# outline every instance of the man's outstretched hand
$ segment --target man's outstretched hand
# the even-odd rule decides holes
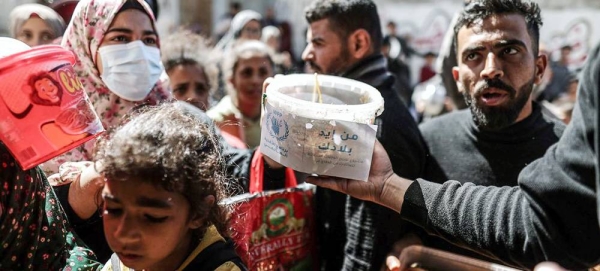
[[[374,202],[400,212],[402,203],[404,197],[404,193],[412,181],[403,179],[394,174],[389,157],[381,144],[376,140],[369,174],[368,181],[362,181],[340,178],[324,176],[315,177],[315,176],[308,177],[307,181],[319,186],[341,192],[362,200]]]

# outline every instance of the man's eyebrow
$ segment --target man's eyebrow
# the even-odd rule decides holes
[[[145,197],[146,196],[142,196],[142,197],[137,198],[136,203],[137,206],[144,207],[154,208],[165,209],[169,209],[173,206],[170,202],[163,200]]]
[[[481,51],[485,49],[485,46],[481,45],[472,45],[474,46],[469,46],[463,49],[462,52],[464,54],[479,51]]]
[[[309,41],[314,42],[322,42],[325,40],[321,37],[314,37]]]
[[[494,48],[500,48],[508,46],[515,45],[521,47],[526,47],[525,43],[523,41],[516,39],[511,39],[507,40],[503,40],[494,45]]]

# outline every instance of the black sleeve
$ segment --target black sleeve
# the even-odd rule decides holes
[[[524,169],[519,176],[519,187],[484,187],[450,181],[440,185],[422,180],[415,181],[406,192],[402,212],[403,217],[423,227],[430,233],[440,236],[457,245],[466,246],[507,263],[530,268],[541,261],[552,260],[567,268],[576,269],[590,268],[600,262],[600,229],[598,221],[596,186],[598,182],[597,168],[598,164],[597,148],[598,140],[597,130],[598,124],[597,97],[599,89],[600,61],[597,47],[591,55],[583,72],[576,105],[571,123],[558,143],[550,148],[543,157],[537,160]]]
[[[223,147],[223,151],[228,177],[240,187],[243,193],[249,192],[249,182],[251,167],[251,162],[254,155],[257,150],[255,149],[238,149],[230,146],[224,143]],[[285,168],[275,169],[270,168],[263,160],[264,165],[263,186],[263,190],[271,190],[284,188],[285,184]]]

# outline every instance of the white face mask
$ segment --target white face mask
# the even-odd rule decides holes
[[[143,42],[138,40],[126,44],[112,45],[107,45],[98,49],[102,62],[103,71],[101,77],[103,81],[111,91],[121,98],[131,101],[139,101],[144,100],[158,80],[164,69],[161,62],[159,49],[154,47],[146,46]]]

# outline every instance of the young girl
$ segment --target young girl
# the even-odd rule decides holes
[[[104,203],[103,221],[107,242],[115,253],[103,270],[246,270],[230,244],[225,239],[227,235],[225,210],[217,204],[225,195],[224,186],[225,177],[221,148],[212,128],[185,106],[177,103],[168,103],[161,106],[149,108],[115,131],[110,138],[99,142],[99,148],[96,157],[99,172],[106,178],[106,184],[102,192]]]

